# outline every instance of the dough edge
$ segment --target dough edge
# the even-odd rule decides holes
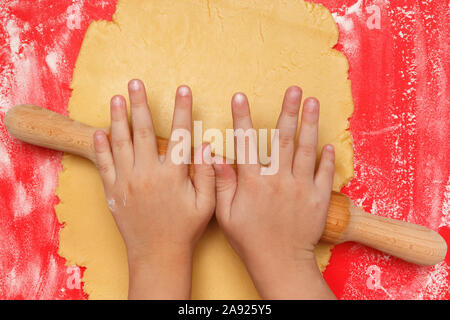
[[[76,265],[89,267],[84,274],[84,291],[88,294],[90,299],[119,298],[127,298],[122,294],[113,294],[105,293],[109,290],[108,283],[101,283],[104,292],[99,292],[95,285],[90,285],[95,282],[95,274],[103,271],[91,265],[91,262],[83,259],[84,253],[83,248],[67,244],[73,241],[74,234],[78,233],[71,225],[71,220],[76,214],[75,204],[68,200],[68,194],[72,190],[65,187],[68,183],[73,183],[75,179],[71,174],[70,170],[75,166],[81,166],[83,172],[88,172],[92,175],[93,166],[85,160],[74,157],[66,154],[62,159],[63,169],[59,176],[59,185],[56,192],[61,201],[55,208],[59,221],[66,224],[60,234],[60,247],[59,254],[67,260],[67,265]],[[348,152],[344,167],[340,172],[342,176],[337,179],[339,183],[334,185],[334,190],[338,190],[353,177],[353,171],[351,137],[348,131],[344,131],[337,139],[340,148]],[[331,253],[332,245],[320,244],[316,250],[319,254],[318,263],[322,271],[324,271],[328,263]],[[222,233],[212,234],[211,230],[217,227],[213,221],[205,236],[212,242],[217,241],[221,242]],[[116,22],[94,21],[90,26],[85,37],[87,37],[95,31],[96,26],[104,24],[118,26]],[[250,291],[244,293],[238,298],[242,298],[246,295],[250,298],[258,298]],[[201,292],[196,292],[194,287],[193,297],[201,298],[205,298]],[[322,6],[314,4],[308,4],[315,10],[323,10]],[[103,218],[106,225],[110,224],[111,217],[105,216]],[[125,1],[118,1],[117,11],[124,5]],[[226,298],[227,294],[219,293],[215,298]],[[78,73],[76,68],[74,72],[74,77],[73,82],[77,81]],[[79,59],[84,50],[85,42],[83,41]],[[194,284],[199,275],[194,270]],[[94,185],[98,188],[98,184],[102,182],[97,178]],[[106,205],[103,207],[99,206],[97,210],[107,210]],[[72,115],[72,104],[69,103],[69,111]],[[127,279],[121,278],[116,281],[127,281]],[[123,255],[118,255],[117,259],[123,259]],[[123,247],[123,243],[116,244]],[[90,223],[88,218],[85,223]],[[114,229],[115,225],[109,227]],[[236,256],[232,259],[239,259]],[[116,12],[115,16],[120,14]],[[112,286],[110,289],[115,290]]]

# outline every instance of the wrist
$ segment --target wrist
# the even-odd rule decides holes
[[[145,254],[138,255],[134,252],[129,259],[129,299],[189,299],[191,288],[192,260],[192,254],[193,250],[188,247],[170,247],[164,246]]]
[[[249,265],[249,271],[257,289],[263,299],[333,299],[335,298],[325,281],[315,260],[314,254],[293,258],[291,259],[266,259],[265,263],[261,263],[258,265]]]
[[[135,250],[127,249],[128,263],[130,267],[141,268],[148,268],[151,266],[161,266],[165,264],[176,265],[181,265],[187,262],[192,261],[193,251],[194,251],[192,247],[188,245],[160,245],[150,248],[146,248],[146,250]]]

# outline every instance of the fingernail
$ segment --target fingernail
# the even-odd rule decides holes
[[[132,80],[131,80],[129,84],[129,88],[134,91],[136,91],[140,89],[140,81],[136,79]]]
[[[305,103],[304,107],[305,111],[312,113],[314,113],[318,111],[318,103],[315,99],[311,98],[308,98]]]
[[[111,105],[114,107],[120,108],[122,105],[122,100],[120,96],[115,96],[112,98]]]
[[[111,105],[111,119],[114,120],[120,120],[123,118],[124,110],[123,102],[121,96],[115,96],[112,98]]]
[[[102,132],[98,131],[94,133],[94,138],[96,141],[96,142],[100,143],[104,141],[104,136]]]
[[[300,97],[301,95],[301,90],[300,88],[296,86],[293,86],[289,88],[289,95],[291,99],[296,99]]]
[[[244,102],[245,101],[245,97],[244,94],[240,93],[236,93],[238,94],[235,94],[233,99],[235,103],[240,104]]]
[[[325,147],[326,151],[331,152],[331,153],[334,152],[334,148],[333,145],[326,145]]]
[[[178,89],[178,94],[181,96],[185,97],[189,95],[190,91],[188,87],[186,86],[180,86]]]

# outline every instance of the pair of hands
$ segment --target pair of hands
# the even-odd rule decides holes
[[[312,97],[305,100],[297,149],[295,143],[302,92],[299,87],[290,87],[286,92],[277,126],[279,130],[279,172],[274,175],[261,175],[261,164],[237,164],[237,172],[228,164],[218,164],[211,158],[211,146],[204,145],[195,151],[203,160],[201,164],[194,164],[194,176],[190,179],[188,165],[173,164],[170,156],[163,158],[158,155],[156,139],[144,85],[140,80],[131,80],[128,86],[133,132],[130,132],[125,98],[115,95],[111,101],[111,133],[110,142],[104,131],[96,131],[94,141],[98,168],[102,178],[109,207],[126,244],[130,272],[129,299],[186,299],[190,297],[193,250],[214,213],[232,246],[244,262],[261,296],[270,299],[325,299],[334,297],[321,275],[314,258],[314,248],[323,233],[332,186],[334,170],[334,151],[331,145],[324,146],[319,167],[315,173],[316,152],[318,136],[319,102]],[[176,94],[172,130],[183,129],[191,132],[192,120],[192,92],[187,86],[180,86]],[[252,128],[248,99],[239,92],[232,99],[233,128],[246,130]],[[167,156],[178,142],[169,141]]]

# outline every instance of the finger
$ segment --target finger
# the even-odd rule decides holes
[[[111,101],[111,142],[114,162],[117,176],[127,175],[133,166],[134,162],[134,152],[128,122],[127,112],[125,99],[121,96],[114,96]]]
[[[185,144],[186,148],[183,148],[182,158],[189,163],[190,159],[191,141],[192,119],[192,96],[190,88],[186,86],[180,86],[177,90],[175,101],[175,106],[173,116],[171,138],[168,143],[167,154],[165,162],[180,164],[179,161],[175,161],[172,151],[175,146],[180,146],[180,137],[183,137],[183,141]],[[187,172],[187,166],[185,165],[180,166]],[[176,152],[177,157],[180,154],[177,147]]]
[[[246,175],[257,175],[260,171],[260,165],[258,160],[256,132],[253,128],[248,101],[247,97],[243,93],[238,93],[233,96],[232,103],[232,108],[233,124],[235,132],[235,145],[237,165],[239,176]]]
[[[326,145],[323,149],[319,166],[315,178],[315,183],[318,188],[327,195],[330,194],[333,186],[333,182],[335,162],[335,153],[333,145]]]
[[[106,191],[114,184],[115,180],[115,171],[113,159],[109,142],[106,134],[103,130],[99,130],[94,133],[94,147],[96,158],[96,165],[98,169],[104,185]]]
[[[194,169],[193,182],[196,192],[196,203],[198,209],[213,212],[215,205],[215,172],[212,164],[211,151],[211,146],[208,144],[204,144],[196,149],[196,153],[197,159],[202,159],[201,164],[194,164]]]
[[[157,144],[150,112],[147,101],[147,98],[144,84],[139,80],[136,79],[129,82],[128,87],[130,102],[130,106],[132,118],[133,132],[133,140],[135,156],[135,162],[137,166],[150,163],[158,159]]]
[[[316,159],[316,153],[318,137],[319,104],[318,100],[314,98],[307,98],[304,103],[297,150],[295,155],[293,172],[295,176],[301,179],[312,181],[314,176],[315,163]]]
[[[302,94],[302,91],[299,87],[293,86],[288,88],[285,94],[281,113],[277,125],[277,130],[279,128],[278,141],[274,141],[276,145],[272,144],[272,151],[275,146],[279,151],[279,167],[280,171],[287,171],[292,174],[293,159],[295,148],[295,139],[297,131],[298,119],[299,112]]]
[[[227,164],[220,164],[214,163],[216,191],[216,216],[219,224],[224,225],[226,224],[230,217],[231,209],[232,202],[237,188],[237,177],[235,172],[231,165]]]

